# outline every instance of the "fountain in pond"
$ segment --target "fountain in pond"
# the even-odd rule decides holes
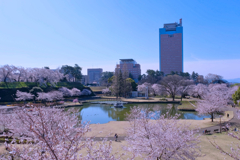
[[[117,108],[122,108],[123,106],[123,104],[120,100],[118,103],[118,101],[114,103],[114,107]]]

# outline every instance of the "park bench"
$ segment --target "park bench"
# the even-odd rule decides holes
[[[222,127],[222,131],[228,131],[230,129],[226,127]]]
[[[214,132],[219,133],[219,129],[214,129]]]
[[[211,132],[211,130],[205,130],[205,134],[210,134]]]

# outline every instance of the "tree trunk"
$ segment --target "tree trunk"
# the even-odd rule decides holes
[[[211,113],[211,118],[213,123],[213,113]]]
[[[175,96],[172,96],[174,102],[175,99]]]
[[[181,102],[183,97],[181,94]]]

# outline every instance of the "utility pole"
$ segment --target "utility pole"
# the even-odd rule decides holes
[[[220,117],[220,134],[221,132],[221,115]]]

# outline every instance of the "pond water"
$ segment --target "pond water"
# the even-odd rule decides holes
[[[80,107],[75,107],[77,110],[81,119],[84,121],[90,121],[90,124],[94,124],[101,123],[99,124],[107,123],[110,121],[123,121],[127,120],[124,118],[126,118],[125,114],[130,112],[130,107],[134,106],[147,108],[148,106],[151,110],[156,111],[160,111],[161,114],[170,113],[171,115],[175,115],[176,113],[180,114],[180,119],[186,119],[203,120],[203,118],[210,118],[210,116],[198,115],[197,112],[188,112],[178,111],[177,108],[178,104],[172,104],[152,103],[140,103],[128,104],[124,104],[124,108],[116,108],[112,106],[114,105],[104,104],[98,104],[84,103],[84,105]]]

